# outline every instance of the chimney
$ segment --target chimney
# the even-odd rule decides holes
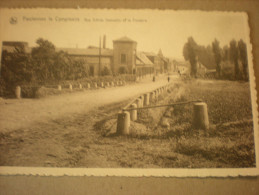
[[[103,49],[107,48],[106,47],[106,35],[104,35],[103,38]]]

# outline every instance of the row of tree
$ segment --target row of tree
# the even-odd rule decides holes
[[[248,80],[248,67],[247,52],[247,48],[246,44],[242,39],[238,41],[234,40],[230,41],[229,45],[225,45],[222,49],[218,40],[216,38],[212,43],[212,44],[207,46],[207,47],[197,44],[192,37],[189,37],[183,48],[183,55],[185,59],[189,61],[191,66],[190,75],[193,77],[197,77],[198,69],[198,62],[199,62],[209,69],[216,69],[217,78],[221,78],[224,73],[224,64],[230,64],[234,66],[233,71],[234,69],[233,75],[235,80],[240,79]],[[241,70],[239,64],[242,64],[242,68]]]

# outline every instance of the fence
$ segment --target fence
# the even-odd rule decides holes
[[[18,99],[22,98],[22,94],[26,94],[25,97],[35,97],[35,95],[40,88],[55,89],[58,91],[67,90],[72,91],[76,89],[76,90],[91,89],[105,88],[110,87],[122,86],[126,85],[126,81],[112,81],[108,82],[98,82],[88,83],[80,84],[82,83],[71,85],[73,84],[53,85],[25,85],[17,86],[15,89],[15,97]]]
[[[159,105],[155,105],[149,106],[150,101],[155,100],[157,100],[159,96],[166,93],[167,91],[172,89],[174,85],[172,83],[165,86],[156,89],[152,91],[139,96],[126,105],[118,114],[117,123],[117,134],[120,135],[129,135],[130,133],[130,122],[132,121],[136,121],[138,117],[138,110],[147,109],[149,109],[161,107],[167,107],[171,106],[189,104],[193,103],[193,127],[199,129],[208,129],[209,127],[209,121],[207,108],[207,104],[203,102],[201,101],[203,100],[195,100],[182,102],[172,103],[174,104]]]

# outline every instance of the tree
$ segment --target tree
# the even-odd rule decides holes
[[[55,48],[54,44],[53,44],[47,40],[45,40],[41,38],[39,38],[36,42],[38,46],[33,48],[31,53],[33,61],[35,68],[35,72],[37,76],[38,79],[42,81],[51,80],[55,79],[54,78],[53,72],[57,70],[54,69],[56,68],[54,65],[55,52]]]
[[[239,55],[243,68],[244,79],[247,80],[248,80],[248,66],[247,51],[247,47],[245,42],[241,39],[238,43]]]
[[[229,49],[228,45],[225,45],[222,50],[223,50],[222,53],[223,53],[222,56],[222,60],[224,61],[228,61],[229,59]]]
[[[6,85],[6,87],[10,87],[11,88],[17,85],[18,85],[29,82],[32,80],[32,72],[31,61],[30,57],[25,51],[25,49],[23,45],[19,46],[16,46],[13,52],[9,52],[4,50],[2,53],[1,68],[1,79],[3,79]]]
[[[235,79],[238,79],[240,74],[240,72],[238,62],[238,51],[237,42],[234,40],[233,39],[230,43],[229,54],[230,59],[234,64],[235,70],[234,68],[235,72]]]
[[[219,42],[216,38],[213,43],[212,41],[212,49],[214,54],[214,58],[216,63],[216,69],[218,77],[221,77],[221,61],[222,59],[221,52],[219,44]]]
[[[128,72],[126,67],[122,66],[120,67],[119,68],[118,73],[121,74],[127,74]]]
[[[197,53],[199,61],[204,65],[209,68],[215,68],[216,66],[214,58],[214,54],[213,53],[212,48],[209,44],[207,47],[199,45],[198,46]]]
[[[102,71],[101,74],[103,76],[111,75],[112,74],[111,70],[107,67],[105,66]]]
[[[185,43],[183,50],[183,54],[184,58],[190,62],[191,66],[191,76],[196,78],[197,76],[197,57],[198,59],[197,54],[197,44],[192,37],[189,37],[187,43]]]

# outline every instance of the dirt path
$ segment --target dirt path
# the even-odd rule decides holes
[[[20,99],[22,100],[12,99],[4,100],[0,101],[0,132],[6,132],[19,129],[20,128],[24,128],[36,123],[41,122],[45,122],[49,120],[53,120],[58,118],[62,118],[72,114],[86,113],[101,106],[114,103],[123,101],[134,97],[139,94],[147,92],[152,90],[167,83],[166,76],[160,76],[156,82],[152,82],[150,77],[144,79],[139,83],[128,85],[122,87],[118,87],[103,89],[93,90],[89,90],[56,96],[52,96],[40,99]]]

